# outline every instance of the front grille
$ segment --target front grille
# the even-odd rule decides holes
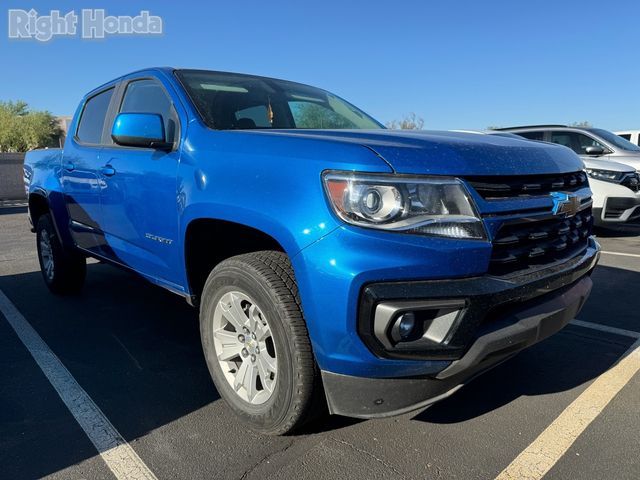
[[[621,184],[625,186],[635,192],[640,191],[640,176],[637,172],[628,174],[622,179]]]
[[[586,249],[593,225],[593,218],[590,207],[569,218],[550,217],[546,216],[539,220],[529,218],[506,222],[500,227],[493,241],[493,248],[489,271],[492,275],[504,275],[523,270],[572,258]]]
[[[484,199],[546,195],[554,191],[573,192],[588,185],[587,176],[583,171],[557,175],[533,175],[505,176],[493,177],[489,176],[477,177],[464,177]]]

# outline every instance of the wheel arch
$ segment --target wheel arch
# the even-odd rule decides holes
[[[35,231],[35,227],[37,224],[38,220],[43,214],[50,213],[51,211],[48,199],[46,195],[41,190],[37,190],[29,194],[28,201],[28,211],[29,219],[32,225],[32,231]]]
[[[208,276],[213,268],[225,259],[241,254],[264,250],[271,250],[283,252],[291,257],[291,253],[287,251],[280,241],[270,234],[260,229],[245,224],[227,220],[211,218],[197,218],[190,221],[186,227],[184,238],[184,257],[187,286],[191,294],[192,303],[197,304]]]
[[[32,231],[35,232],[38,220],[42,215],[48,213],[51,215],[55,231],[62,244],[67,248],[75,248],[75,243],[71,235],[69,227],[69,218],[63,194],[56,191],[46,191],[40,187],[32,190],[28,197],[28,216],[29,220],[32,225]]]

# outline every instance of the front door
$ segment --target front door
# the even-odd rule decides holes
[[[178,117],[171,98],[158,79],[136,79],[125,85],[119,113],[156,113],[163,116],[166,140],[174,143],[175,147],[171,152],[149,148],[124,147],[115,145],[105,146],[100,155],[106,174],[103,174],[102,207],[104,214],[104,228],[106,240],[113,260],[130,267],[170,288],[181,290],[179,273],[182,254],[178,238],[177,173],[179,157],[178,140]]]

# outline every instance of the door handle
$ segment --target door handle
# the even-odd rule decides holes
[[[110,165],[106,165],[101,168],[101,173],[105,176],[109,177],[114,175],[116,174],[116,170]]]
[[[75,164],[69,161],[67,163],[66,161],[63,165],[64,170],[71,172],[72,171],[75,169]]]

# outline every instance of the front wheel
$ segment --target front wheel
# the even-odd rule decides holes
[[[297,289],[290,262],[283,252],[265,251],[236,256],[220,263],[211,273],[203,290],[200,317],[201,338],[208,367],[220,395],[241,419],[260,432],[270,434],[285,434],[301,426],[322,411],[317,405],[321,396],[320,380],[299,302]]]
[[[51,292],[62,295],[78,293],[82,288],[86,274],[86,258],[77,252],[64,248],[57,235],[50,214],[44,214],[37,220],[36,231],[37,251],[42,274],[45,282]]]

